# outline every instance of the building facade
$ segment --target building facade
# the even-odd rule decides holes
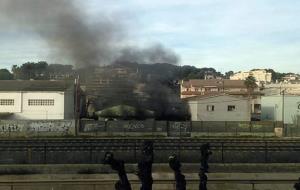
[[[187,98],[186,100],[190,109],[191,117],[192,122],[193,121],[251,121],[251,105],[249,99],[245,98],[242,98],[225,94],[220,94],[213,96],[202,96]]]
[[[75,94],[74,85],[73,81],[69,82],[65,81],[31,81],[13,80],[11,81],[0,81],[0,114],[4,115],[8,115],[8,119],[33,120],[41,120],[72,119],[74,118],[75,102]]]
[[[231,80],[245,80],[247,77],[252,76],[256,79],[257,82],[262,83],[270,83],[272,80],[272,73],[266,72],[268,71],[261,69],[263,70],[258,69],[260,70],[254,70],[246,72],[238,72],[231,76],[230,77]]]
[[[230,93],[239,95],[240,94],[247,94],[248,90],[244,80],[238,80],[220,79],[204,80],[194,79],[190,79],[192,80],[185,81],[181,81],[181,95],[180,93],[181,98],[185,98],[209,94],[222,92],[230,94]]]
[[[282,83],[271,83],[273,84],[268,84],[264,85],[263,92],[266,96],[271,95],[279,95],[283,91],[288,95],[300,95],[300,84]]]
[[[297,74],[288,74],[286,75],[282,78],[283,82],[287,83],[291,83],[295,81],[298,81],[300,78],[300,76]]]
[[[299,123],[300,115],[300,96],[294,95],[289,95],[277,94],[279,95],[275,95],[263,96],[261,100],[261,108],[262,106],[261,115],[261,119],[263,120],[278,121],[282,121],[286,124],[294,124]]]

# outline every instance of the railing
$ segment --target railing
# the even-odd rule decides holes
[[[241,162],[259,163],[282,162],[300,162],[299,151],[300,153],[300,141],[292,140],[281,141],[263,140],[224,140],[186,139],[152,139],[154,142],[154,149],[155,157],[158,158],[157,162],[165,162],[165,160],[171,152],[175,153],[182,157],[182,162],[196,162],[199,157],[201,145],[205,142],[210,142],[212,151],[213,151],[212,162],[220,163]],[[42,164],[55,163],[67,163],[71,160],[58,159],[55,155],[68,155],[78,161],[71,163],[99,163],[99,159],[106,151],[117,152],[126,154],[126,161],[132,163],[137,161],[140,153],[141,146],[144,140],[140,139],[93,139],[95,140],[83,141],[70,140],[70,142],[61,140],[43,141],[39,140],[35,141],[9,141],[0,141],[0,152],[2,157],[11,158],[17,158],[13,155],[22,152],[22,162],[15,160],[14,163]],[[244,156],[239,160],[232,155]],[[75,157],[82,155],[81,160]],[[281,153],[285,151],[285,155]],[[277,157],[281,158],[278,161]],[[252,156],[251,160],[249,156]]]

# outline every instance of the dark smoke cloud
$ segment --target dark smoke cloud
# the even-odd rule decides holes
[[[113,56],[113,45],[122,35],[122,28],[117,20],[119,19],[111,19],[107,16],[103,15],[99,17],[97,23],[90,22],[87,15],[74,5],[75,0],[0,0],[0,20],[2,20],[1,28],[14,27],[19,31],[26,30],[31,30],[36,33],[49,44],[50,47],[56,50],[56,56],[67,58],[74,62],[77,67],[97,65],[110,62]]]
[[[149,47],[143,49],[141,48],[135,48],[131,47],[125,48],[121,51],[119,56],[116,60],[116,62],[134,62],[142,64],[164,63],[175,64],[179,63],[179,56],[174,52],[170,49],[165,48],[162,44],[156,44]]]
[[[78,7],[75,0],[0,0],[0,28],[12,28],[19,32],[25,31],[34,33],[39,35],[41,39],[45,40],[53,52],[49,53],[54,60],[65,60],[73,62],[78,68],[83,67],[87,67],[95,65],[108,64],[112,62],[121,62],[151,63],[164,63],[177,64],[180,58],[171,50],[159,44],[154,45],[144,48],[121,48],[117,47],[124,38],[124,34],[128,32],[129,27],[125,28],[121,18],[117,14],[113,15],[108,15],[102,14],[97,16],[97,22],[92,22],[82,9]]]

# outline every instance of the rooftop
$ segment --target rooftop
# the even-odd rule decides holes
[[[74,83],[73,80],[66,81],[64,80],[57,80],[53,81],[45,80],[0,80],[0,91],[64,91],[71,87]]]
[[[218,79],[204,80],[196,79],[192,79],[188,81],[183,81],[182,84],[183,86],[188,88],[192,86],[195,87],[210,87],[227,88],[247,88],[245,84],[245,80],[236,80],[222,79],[224,80]]]
[[[222,96],[228,96],[232,97],[236,99],[244,100],[248,100],[248,99],[244,97],[236,96],[226,93],[222,92],[214,92],[216,93],[211,93],[199,96],[196,96],[184,98],[184,100],[190,101],[195,100],[205,99],[217,97]]]

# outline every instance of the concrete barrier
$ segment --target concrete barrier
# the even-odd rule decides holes
[[[11,177],[4,176],[0,177],[0,189],[3,190],[48,190],[110,190],[114,189],[114,185],[118,178],[116,174],[98,174],[96,175],[40,175],[18,176],[9,176]],[[207,186],[211,190],[245,190],[288,189],[293,189],[293,185],[297,180],[297,174],[274,174],[266,173],[262,174],[252,173],[209,173]],[[153,177],[154,181],[153,186],[153,190],[175,190],[175,182],[173,173],[153,173]],[[190,190],[198,190],[199,178],[197,173],[188,173],[190,174],[185,174],[187,183],[186,188]],[[136,175],[132,174],[127,174],[133,190],[139,190],[141,185]]]
[[[82,120],[81,123],[81,128],[80,135],[85,136],[107,136],[111,137],[126,136],[128,137],[133,136],[146,136],[179,137],[216,136],[257,136],[259,137],[276,136],[275,131],[275,127],[278,126],[275,122],[248,122],[220,121],[199,121],[195,122],[185,121],[160,121],[150,120],[138,121],[134,120],[126,121],[106,121],[108,122],[90,120],[86,121]],[[288,130],[292,131],[293,129]]]

